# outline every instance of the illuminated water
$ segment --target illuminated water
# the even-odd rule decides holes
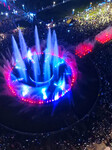
[[[36,83],[39,82],[39,81],[38,77],[41,73],[44,79],[43,82],[46,81],[50,80],[51,76],[51,67],[52,67],[52,71],[56,73],[57,77],[58,75],[58,68],[57,66],[56,68],[56,63],[57,65],[59,61],[58,54],[59,54],[58,49],[57,37],[55,31],[54,31],[52,36],[50,28],[48,32],[47,43],[47,47],[45,51],[45,57],[42,65],[43,65],[42,69],[40,69],[40,63],[42,63],[40,59],[41,55],[40,41],[39,38],[37,26],[35,26],[35,48],[36,50],[33,56],[32,53],[30,49],[27,51],[27,44],[26,46],[25,40],[22,34],[21,30],[19,30],[19,36],[20,48],[20,52],[14,37],[12,35],[13,50],[13,54],[16,61],[16,68],[18,68],[19,74],[21,78],[25,78],[23,79],[27,82],[26,64],[25,63],[23,59],[23,58],[27,57],[28,59],[28,61],[32,61],[32,66],[33,70],[32,74],[34,75],[34,79],[33,79]],[[51,53],[53,52],[56,57],[50,58],[52,57]],[[52,66],[51,65],[52,63]]]
[[[11,60],[8,64],[7,69],[8,67],[8,72],[5,73],[4,76],[9,88],[14,96],[17,96],[20,100],[31,103],[35,103],[40,104],[52,102],[57,100],[62,97],[68,92],[72,89],[71,88],[76,80],[77,76],[77,67],[75,59],[72,54],[63,49],[59,51],[56,32],[55,31],[51,32],[49,28],[46,43],[46,48],[42,51],[41,49],[38,31],[37,27],[35,27],[35,46],[30,48],[27,46],[21,30],[19,30],[19,42],[20,47],[18,49],[18,46],[14,37],[12,35],[13,55],[11,59]]]

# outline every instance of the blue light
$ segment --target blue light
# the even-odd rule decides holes
[[[44,101],[46,98],[47,100],[46,89],[46,88],[43,88],[42,91]]]
[[[29,87],[25,85],[23,85],[22,90],[22,96],[24,97],[28,94],[29,90]]]
[[[19,66],[14,67],[17,69],[21,69],[21,67]]]
[[[60,62],[55,66],[55,68],[59,66],[64,63],[64,60]]]
[[[6,0],[0,0],[1,2],[6,3]]]
[[[13,80],[12,83],[20,81],[21,81],[25,80],[22,78],[18,78],[20,79]]]
[[[106,2],[102,2],[102,3],[97,4],[100,6],[101,6],[105,4],[106,4]]]
[[[33,59],[32,58],[33,54],[32,56],[31,50],[28,50],[27,56],[28,60],[31,60],[33,64],[34,63],[35,63]]]
[[[65,89],[65,80],[63,78],[63,82],[62,80],[60,88],[63,90]]]
[[[70,24],[68,25],[71,26],[74,24],[72,23]]]
[[[70,75],[72,74],[67,72],[66,75]]]
[[[31,18],[32,17],[36,16],[36,14],[32,13],[30,13]]]
[[[14,67],[19,70],[28,70],[25,68],[23,68],[17,65]]]
[[[29,49],[27,55],[28,59],[32,60],[32,54],[30,50]]]
[[[55,86],[59,86],[55,83],[54,84]]]
[[[54,100],[58,100],[59,98],[59,93],[56,93],[55,98],[54,96]]]
[[[65,78],[63,76],[63,79],[60,79],[57,85],[57,83],[54,83],[54,85],[58,87],[63,91],[65,88]]]

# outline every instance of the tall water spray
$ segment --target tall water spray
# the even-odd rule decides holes
[[[20,48],[18,48],[18,46],[14,37],[12,36],[13,53],[13,57],[9,63],[9,64],[8,68],[11,69],[4,73],[4,76],[7,81],[7,84],[12,93],[22,100],[22,101],[27,102],[34,104],[34,103],[41,104],[52,102],[57,100],[65,95],[70,90],[73,85],[75,81],[75,70],[76,68],[73,62],[74,62],[74,58],[70,56],[68,61],[68,56],[62,57],[59,56],[58,44],[57,39],[56,33],[57,32],[53,31],[53,34],[49,28],[47,39],[46,47],[43,52],[42,50],[41,52],[40,44],[37,27],[35,27],[35,46],[31,48],[27,49],[28,47],[26,44],[23,36],[21,30],[19,30],[19,36]],[[70,59],[70,64],[69,62]]]
[[[41,52],[40,46],[40,42],[38,32],[37,26],[35,26],[35,45],[37,53],[40,54]]]
[[[12,35],[13,52],[14,57],[16,64],[16,66],[18,69],[19,74],[22,79],[23,77],[26,82],[27,80],[26,67],[22,58],[21,54],[19,50],[16,42],[14,37]]]
[[[19,30],[19,36],[20,48],[22,56],[23,57],[25,57],[27,54],[27,46],[24,39],[23,35],[20,29]]]
[[[59,68],[55,66],[58,65],[59,59],[58,55],[59,56],[58,46],[56,32],[54,30],[53,33],[54,45],[53,50],[56,57],[54,57],[53,62],[53,71],[57,70],[56,71],[56,75],[58,76]]]
[[[34,62],[33,65],[34,79],[36,83],[39,81],[38,77],[40,74],[40,68],[39,63],[38,54],[37,56],[35,51],[33,58]]]
[[[27,46],[26,44],[23,36],[21,30],[19,30],[19,36],[20,48],[20,52],[14,37],[12,37],[13,48],[14,52],[14,57],[16,61],[16,66],[21,67],[18,69],[20,76],[20,77],[24,77],[24,80],[27,81],[27,77],[26,68],[23,58],[27,56],[28,56],[28,58],[31,62],[33,59],[33,63],[31,67],[32,67],[35,83],[38,83],[39,81],[39,76],[42,72],[44,82],[50,80],[51,76],[51,69],[53,73],[56,72],[56,76],[58,76],[58,67],[56,67],[59,61],[58,54],[59,56],[58,48],[57,37],[55,32],[54,30],[52,35],[51,33],[51,29],[49,29],[47,39],[47,47],[45,51],[44,63],[41,66],[43,66],[44,67],[40,68],[40,63],[42,63],[40,59],[41,53],[40,42],[38,32],[37,26],[35,26],[35,46],[36,50],[33,56],[31,51],[27,51]],[[52,53],[56,56],[57,57],[52,57]]]
[[[44,68],[44,80],[50,80],[51,74],[50,63],[51,65],[51,54],[52,50],[51,47],[52,49],[51,40],[51,32],[50,28],[48,32],[47,43],[47,49],[45,51],[45,55]]]

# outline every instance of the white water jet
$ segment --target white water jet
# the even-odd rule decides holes
[[[40,75],[40,67],[38,58],[38,54],[37,56],[35,51],[33,59],[34,61],[33,65],[34,79],[37,84],[38,81],[38,75]]]
[[[58,58],[59,54],[58,46],[56,33],[57,32],[53,31],[53,36],[54,42],[54,46],[53,51],[54,49],[54,55],[57,56],[53,58],[53,71],[54,73],[56,69],[56,75],[58,76],[59,71],[59,67],[54,67],[58,64],[59,60],[59,56]]]
[[[21,69],[18,69],[19,73],[21,78],[25,78],[24,79],[26,82],[27,80],[26,67],[23,60],[20,52],[14,37],[12,35],[13,52],[14,57],[16,64],[16,68],[17,66]]]
[[[41,52],[40,46],[40,42],[38,32],[37,26],[35,26],[35,47],[38,54],[42,53]],[[39,54],[39,56],[40,56],[40,55]]]
[[[20,29],[19,30],[19,36],[20,48],[22,56],[23,57],[25,57],[27,54],[27,46],[22,33]]]

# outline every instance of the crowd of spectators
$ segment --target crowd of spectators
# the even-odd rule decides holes
[[[105,24],[110,24],[112,19],[112,3],[107,3],[103,4],[102,2],[102,5],[98,5],[94,7],[95,6],[91,7],[91,9],[90,10],[86,9],[85,10],[74,15],[66,18],[68,20],[66,21],[68,24],[72,23],[74,27],[75,24],[76,29],[80,30],[81,31],[85,30],[85,26],[87,31],[88,30],[95,28],[93,29],[97,28],[96,29],[102,28],[100,27],[107,25]]]
[[[15,25],[14,22],[11,21],[13,20],[7,19],[0,21],[0,33],[7,33],[11,30],[15,29]]]

